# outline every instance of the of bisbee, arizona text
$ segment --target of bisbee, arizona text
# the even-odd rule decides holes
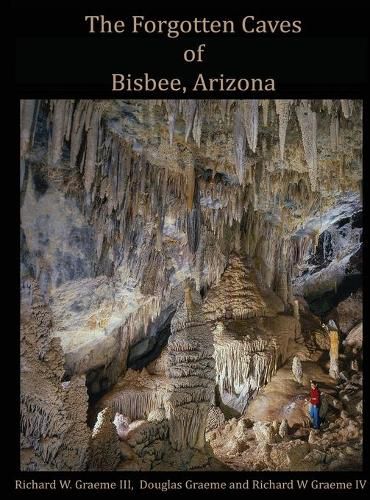
[[[222,74],[213,77],[209,77],[199,73],[196,77],[191,87],[191,91],[196,92],[221,92],[230,93],[237,92],[276,91],[274,78],[240,78],[228,77]],[[186,93],[188,88],[182,84],[180,79],[176,78],[172,79],[163,78],[157,79],[150,76],[146,73],[139,77],[134,77],[130,74],[127,75],[114,73],[112,76],[112,91],[117,92],[121,91],[132,92],[139,92],[170,91]]]

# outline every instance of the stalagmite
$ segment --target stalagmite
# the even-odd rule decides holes
[[[205,324],[205,319],[202,312],[201,299],[197,293],[188,289],[184,301],[173,318],[171,326],[171,335],[168,342],[168,352],[169,358],[168,371],[171,387],[168,402],[169,436],[172,447],[176,450],[182,450],[189,448],[203,449],[205,442],[205,435],[208,413],[213,396],[215,381],[212,336],[209,326]]]
[[[288,431],[289,429],[287,420],[284,418],[281,423],[278,431],[281,438],[284,439],[288,436]]]
[[[330,320],[328,327],[329,328],[330,348],[329,354],[330,358],[330,362],[329,375],[334,379],[339,379],[339,367],[338,363],[339,357],[339,333],[334,321]]]
[[[257,442],[260,444],[271,444],[275,442],[275,436],[273,428],[271,423],[267,422],[256,422],[253,426],[253,430],[255,434]]]
[[[292,371],[294,379],[296,380],[298,384],[302,385],[303,379],[303,371],[301,361],[299,357],[298,356],[294,356],[292,363]]]
[[[243,319],[256,316],[263,315],[266,307],[266,304],[261,292],[256,284],[253,274],[242,259],[236,255],[232,255],[229,261],[229,265],[218,284],[209,293],[204,304],[204,311],[208,320],[225,319]]]
[[[113,417],[111,410],[105,407],[98,415],[92,434],[89,465],[88,471],[111,471],[115,469],[119,462],[120,458],[120,453],[119,440],[116,428],[112,421]]]
[[[22,309],[21,340],[21,365],[20,422],[22,447],[21,452],[21,470],[86,470],[89,450],[89,431],[86,423],[87,413],[87,394],[84,377],[75,376],[68,382],[62,382],[64,357],[59,339],[51,338],[50,333],[52,318],[49,307],[44,303],[36,282],[32,280],[30,284],[32,291],[30,310]]]

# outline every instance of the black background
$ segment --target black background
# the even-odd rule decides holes
[[[85,97],[147,98],[164,96],[162,92],[111,92],[112,73],[130,74],[139,77],[145,72],[156,78],[181,78],[188,87],[187,95],[167,91],[166,97],[183,98],[187,97],[206,98],[263,97],[263,93],[249,92],[191,92],[191,86],[200,71],[206,76],[215,77],[222,73],[233,78],[276,78],[276,93],[266,92],[264,97],[275,97],[287,95],[291,97],[329,97],[334,95],[357,96],[365,91],[367,82],[367,21],[367,16],[355,15],[339,8],[333,10],[313,9],[309,11],[278,9],[253,9],[251,2],[238,12],[227,10],[216,12],[204,9],[183,11],[168,9],[162,13],[127,6],[125,2],[116,2],[116,9],[105,7],[81,7],[81,2],[76,9],[45,8],[38,10],[32,1],[32,7],[17,11],[15,26],[17,37],[16,79],[18,92],[23,97],[74,97],[79,94]],[[165,34],[133,34],[128,30],[121,34],[90,34],[88,23],[84,21],[84,16],[102,14],[111,19],[129,19],[131,15],[144,15],[148,19],[187,19],[206,17],[210,19],[232,19],[238,30],[235,34],[181,35],[175,39],[167,38]],[[256,19],[301,19],[303,28],[300,34],[243,34],[241,28],[241,18],[252,14]],[[200,43],[207,43],[203,63],[185,63],[183,57],[184,49],[195,49]]]
[[[245,2],[243,8],[234,9],[230,6],[222,10],[200,8],[192,9],[187,2],[182,11],[161,7],[153,2],[150,7],[121,1],[99,3],[66,0],[55,5],[37,0],[30,2],[13,2],[11,16],[3,21],[14,31],[16,40],[15,73],[15,135],[17,142],[19,135],[19,98],[93,98],[252,98],[299,97],[316,98],[364,98],[364,140],[368,133],[368,107],[366,97],[368,82],[368,60],[367,12],[356,8],[352,2],[345,8],[339,6],[339,1],[333,8],[325,10],[320,4],[305,10],[297,8],[258,8],[257,2]],[[130,477],[137,485],[140,479],[155,481],[184,481],[188,479],[207,481],[243,481],[248,478],[269,479],[280,481],[299,478],[339,481],[368,477],[368,411],[365,398],[365,415],[364,472],[310,473],[260,473],[254,472],[174,473],[25,473],[19,472],[19,408],[17,402],[19,391],[19,326],[14,320],[9,335],[14,341],[11,347],[14,358],[12,382],[13,420],[13,431],[9,447],[2,451],[7,454],[8,482],[11,496],[35,495],[46,498],[66,491],[43,492],[14,490],[14,479],[57,480],[61,478],[83,479],[89,481],[117,480]],[[183,36],[172,40],[163,35],[90,35],[83,16],[101,14],[113,18],[126,18],[132,15],[144,15],[148,18],[187,19],[198,17],[233,19],[238,26],[242,17],[252,15],[260,19],[302,19],[303,33],[292,35],[248,35],[234,34]],[[111,74],[115,72],[139,76],[145,71],[156,77],[181,78],[186,85],[198,72],[214,77],[221,73],[227,76],[253,78],[260,77],[275,78],[277,91],[265,93],[186,93],[165,93],[111,92]],[[141,496],[167,498],[200,494],[212,497],[263,498],[268,495],[285,498],[304,494],[300,491],[228,491],[190,492],[185,490],[162,493],[136,490],[132,493],[125,491],[67,492],[66,496],[106,498],[114,495],[123,498]],[[207,43],[205,63],[183,63],[183,50]],[[362,496],[364,491],[330,491],[334,496],[350,498]],[[368,367],[365,362],[365,397],[368,392]],[[311,495],[327,495],[327,491],[307,491]],[[364,162],[367,163],[367,149],[364,149]],[[367,281],[367,265],[365,260],[364,273]],[[17,179],[14,180],[15,194],[18,189]],[[13,213],[18,218],[19,204]],[[367,302],[366,282],[363,295]],[[19,304],[19,290],[14,299]],[[15,162],[14,172],[18,172],[18,163]],[[365,349],[369,348],[365,333]],[[14,254],[16,259],[19,252],[18,247]],[[20,262],[15,262],[17,273]],[[365,254],[367,244],[365,229]],[[364,185],[366,203],[366,181]]]

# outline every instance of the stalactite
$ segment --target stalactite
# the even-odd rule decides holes
[[[302,140],[307,164],[309,168],[309,174],[312,192],[317,190],[317,155],[316,132],[317,127],[316,120],[316,113],[311,110],[308,103],[304,101],[301,101],[300,105],[296,107],[296,112],[301,131]]]
[[[32,144],[32,138],[34,125],[37,119],[37,113],[35,113],[38,108],[38,101],[31,99],[20,100],[20,154],[21,158],[27,153]]]
[[[204,118],[204,112],[202,104],[202,101],[198,101],[198,104],[195,113],[192,132],[194,140],[196,143],[198,147],[200,147],[201,141],[202,129]]]
[[[168,116],[168,120],[169,140],[171,146],[173,144],[173,140],[175,128],[176,119],[178,110],[178,102],[175,100],[166,100],[165,102]]]
[[[264,127],[267,127],[268,125],[268,116],[270,100],[268,99],[264,99],[260,101],[260,105],[262,106],[263,119],[263,123]]]
[[[245,151],[246,137],[245,130],[242,113],[240,109],[238,109],[235,114],[234,123],[234,138],[235,158],[236,170],[240,185],[244,185],[245,181]]]
[[[351,117],[353,110],[353,101],[351,100],[342,99],[340,100],[341,104],[341,107],[344,117],[347,119]]]
[[[323,107],[323,108],[327,110],[328,114],[331,115],[333,110],[334,106],[333,100],[329,99],[325,99],[322,101]]]
[[[100,111],[99,107],[95,107],[91,112],[91,117],[89,126],[87,132],[87,136],[86,155],[84,167],[84,179],[85,189],[87,192],[91,191],[92,186],[96,175],[96,161],[98,142],[98,134],[100,118]]]
[[[187,208],[190,212],[191,211],[193,207],[194,193],[196,180],[195,177],[195,170],[193,166],[189,165],[186,170],[186,192]]]
[[[275,372],[278,366],[279,346],[275,338],[268,337],[264,338],[260,336],[252,338],[249,334],[245,338],[241,338],[230,331],[226,330],[222,323],[218,323],[214,331],[214,337],[215,349],[214,353],[216,374],[216,380],[222,401],[241,413],[243,412],[250,398],[256,391],[267,383]]]
[[[290,112],[290,108],[292,104],[293,100],[275,100],[276,113],[277,113],[279,120],[279,135],[280,151],[280,155],[281,161],[284,161],[285,149],[286,134],[289,120]]]
[[[71,136],[70,159],[71,167],[73,168],[77,166],[77,158],[81,148],[82,138],[83,140],[83,134],[85,127],[86,108],[88,102],[84,100],[81,100],[77,103],[75,111],[73,115],[72,128]]]
[[[130,369],[122,376],[114,387],[104,396],[98,402],[98,408],[103,408],[107,407],[111,408],[112,412],[122,414],[131,420],[146,419],[151,411],[164,407],[168,398],[168,381],[163,374],[157,375],[151,373],[150,375],[145,368],[139,372],[134,371]]]
[[[59,162],[61,158],[64,141],[65,129],[65,116],[66,104],[68,101],[58,99],[60,100],[51,101],[53,116],[52,122],[53,124],[49,157],[50,161],[53,165]]]
[[[339,142],[339,120],[337,115],[332,115],[331,117],[330,126],[330,130],[331,150],[334,152],[338,150]]]
[[[295,341],[300,342],[304,341],[302,334],[302,331],[300,317],[299,304],[298,300],[294,299],[293,302],[293,314],[296,322],[295,333]]]
[[[183,101],[182,113],[185,121],[185,142],[187,142],[191,133],[193,128],[194,118],[196,113],[197,105],[197,101],[192,99],[187,100]]]
[[[243,101],[243,118],[246,135],[247,140],[250,148],[254,153],[256,152],[258,133],[258,121],[259,117],[258,100],[256,99],[252,99]]]

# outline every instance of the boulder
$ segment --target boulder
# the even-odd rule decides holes
[[[352,347],[350,348],[355,349],[359,350],[362,349],[363,341],[363,323],[361,322],[353,328],[351,329],[343,343],[346,347]]]
[[[289,426],[288,428],[288,423],[286,419],[283,419],[281,423],[278,431],[281,438],[284,439],[288,436]]]
[[[363,301],[362,292],[363,291],[359,290],[337,305],[338,324],[341,331],[345,334],[349,332],[358,322],[362,320],[363,316]]]
[[[330,339],[328,333],[328,332],[323,329],[318,329],[313,332],[313,337],[315,341],[315,343],[320,350],[328,351],[330,348]]]
[[[119,413],[116,413],[114,418],[113,423],[116,427],[117,433],[119,437],[120,440],[125,440],[127,437],[129,429],[130,419],[127,417]]]
[[[310,449],[310,445],[302,440],[296,440],[294,441],[288,441],[272,447],[270,458],[273,463],[278,470],[299,470],[300,467],[302,467],[302,461],[305,456],[309,453]]]
[[[254,430],[257,442],[260,443],[270,444],[275,442],[276,440],[274,430],[271,423],[267,422],[256,422],[253,426],[253,430]]]

